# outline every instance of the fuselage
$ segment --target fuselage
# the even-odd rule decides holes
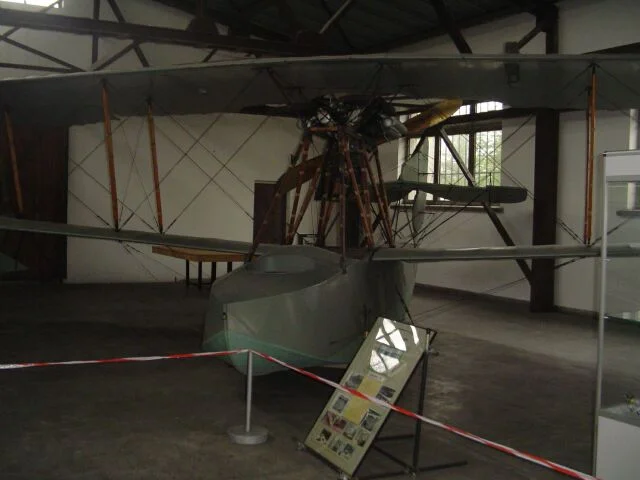
[[[299,367],[307,367],[330,364],[349,363],[370,327],[379,316],[402,320],[415,283],[416,265],[400,262],[372,262],[367,259],[347,259],[344,271],[337,253],[311,246],[290,246],[276,253],[270,253],[242,266],[216,281],[212,286],[205,323],[203,350],[212,351],[248,348],[268,354]],[[261,359],[254,364],[254,374],[266,374],[283,368]],[[235,355],[227,358],[241,372],[246,372],[246,355]]]

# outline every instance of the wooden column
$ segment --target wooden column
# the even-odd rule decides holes
[[[151,157],[154,186],[156,209],[159,231],[163,233],[163,219],[161,197],[158,165],[157,152],[155,130],[155,124],[153,114],[152,102],[149,98],[148,105],[148,127],[150,146]]]
[[[115,172],[113,141],[111,123],[111,116],[108,93],[106,83],[103,83],[102,90],[102,97],[103,117],[105,144],[108,167],[109,182],[111,198],[112,216],[114,224],[114,229],[119,230],[119,222],[116,177]]]
[[[556,232],[558,181],[558,171],[559,115],[557,111],[545,109],[536,114],[535,153],[534,186],[533,225],[532,243],[535,245],[556,244]],[[531,265],[530,310],[536,312],[547,312],[554,310],[555,298],[555,259],[533,259]]]
[[[18,212],[22,217],[24,211],[24,205],[19,172],[18,168],[16,148],[15,145],[15,138],[11,118],[7,110],[5,110],[4,115],[5,129],[7,137],[10,154],[10,157],[12,169],[13,182]]]
[[[532,243],[535,245],[556,244],[559,146],[559,111],[545,109],[537,112],[536,117],[534,171],[534,185],[533,226]],[[555,261],[551,259],[535,259],[531,261],[530,302],[530,311],[535,312],[548,312],[555,309]],[[551,16],[545,20],[546,46],[546,53],[558,53],[558,34],[557,9],[552,9],[547,14]]]

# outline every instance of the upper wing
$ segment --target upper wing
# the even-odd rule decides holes
[[[59,235],[65,236],[127,242],[213,250],[237,253],[248,253],[251,245],[247,242],[136,231],[116,231],[104,228],[81,226],[49,222],[17,219],[0,216],[0,230],[6,230]],[[537,246],[491,247],[451,249],[433,249],[381,248],[372,253],[370,259],[374,261],[391,261],[424,262],[470,260],[489,260],[531,258],[595,257],[600,255],[600,248],[596,246],[574,246],[545,245]],[[640,244],[635,244],[608,245],[608,256],[631,257],[640,256]],[[261,244],[257,251],[259,255],[290,248],[286,246]]]
[[[410,181],[385,182],[385,187],[389,201],[391,202],[399,200],[405,197],[411,191],[417,190],[432,194],[435,197],[448,199],[456,202],[469,203],[476,202],[499,203],[519,203],[527,199],[527,190],[523,188],[511,186],[495,186],[479,187],[438,184]]]
[[[412,98],[463,98],[467,100],[497,100],[514,107],[545,108],[586,108],[589,79],[592,67],[603,73],[598,78],[598,109],[640,108],[640,96],[634,86],[640,84],[640,56],[634,55],[462,55],[433,57],[385,54],[355,56],[258,59],[128,71],[94,72],[1,80],[0,85],[0,106],[11,110],[16,122],[70,125],[102,121],[101,90],[106,83],[111,93],[112,112],[124,116],[145,114],[145,99],[153,97],[156,114],[201,114],[215,112],[242,112],[244,108],[258,105],[303,103],[325,94],[360,94],[375,83],[377,95],[402,95]]]

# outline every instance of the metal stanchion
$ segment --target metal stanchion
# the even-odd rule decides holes
[[[259,426],[251,426],[252,391],[253,363],[253,353],[250,349],[247,353],[247,372],[246,405],[246,413],[245,424],[232,427],[228,429],[228,435],[233,443],[245,445],[257,445],[266,442],[268,436],[268,432],[266,428]]]

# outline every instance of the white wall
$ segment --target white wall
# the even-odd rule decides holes
[[[288,120],[238,115],[223,115],[200,141],[204,146],[196,145],[186,158],[182,153],[191,147],[194,140],[171,119],[163,117],[156,118],[158,155],[165,231],[172,233],[250,241],[252,237],[253,189],[255,180],[276,180],[286,166],[292,147],[298,140],[293,123]],[[150,246],[129,246],[130,255],[121,244],[79,239],[68,239],[68,279],[74,282],[169,280],[183,276],[183,263],[150,254]],[[136,208],[138,213],[123,228],[141,230],[156,229],[154,197],[144,200],[153,190],[147,129],[143,118],[131,118],[114,136],[118,193],[124,222]],[[100,147],[86,159],[81,168],[77,167],[70,173],[68,223],[105,226],[84,204],[111,224],[111,215],[104,150]],[[70,170],[102,140],[102,124],[72,127],[70,134]],[[197,138],[216,120],[215,116],[184,116],[175,119]],[[135,168],[127,142],[135,153]]]

